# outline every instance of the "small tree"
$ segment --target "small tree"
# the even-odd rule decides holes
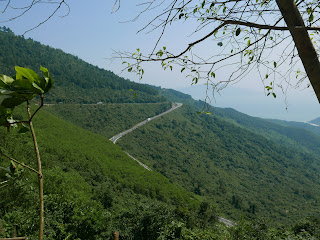
[[[16,164],[28,169],[32,171],[38,175],[39,187],[39,199],[40,205],[39,209],[40,213],[39,220],[40,218],[39,229],[39,240],[43,240],[44,218],[43,184],[43,179],[40,156],[35,133],[33,126],[32,119],[41,108],[44,102],[44,94],[48,92],[53,86],[53,81],[47,69],[43,67],[39,67],[43,74],[42,77],[32,70],[27,68],[17,67],[15,67],[16,72],[15,76],[11,77],[4,75],[0,75],[0,126],[6,127],[9,132],[12,127],[19,128],[19,133],[24,133],[30,130],[32,136],[37,162],[37,170],[7,155],[0,148],[0,154],[10,160],[11,164],[8,169],[8,173],[2,176],[0,174],[0,189],[9,186],[11,181],[13,180],[16,168]],[[12,114],[15,107],[23,103],[26,103],[26,108],[28,119],[26,120],[14,120]],[[41,102],[37,109],[31,114],[31,107],[30,102],[35,96],[40,96]]]

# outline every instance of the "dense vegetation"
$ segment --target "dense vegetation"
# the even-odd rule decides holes
[[[47,113],[40,113],[35,121],[43,164],[45,180],[46,232],[47,239],[65,239],[68,235],[70,239],[100,239],[115,230],[120,230],[123,235],[132,238],[136,237],[143,231],[141,226],[148,216],[156,217],[159,212],[163,214],[162,227],[174,220],[179,221],[191,221],[195,224],[202,224],[198,220],[197,212],[201,210],[200,199],[184,190],[156,172],[146,170],[130,158],[117,146],[113,144],[106,138],[81,129],[59,119]],[[0,217],[2,224],[2,234],[9,237],[13,226],[17,226],[18,235],[29,235],[31,240],[36,232],[37,213],[36,194],[32,189],[36,189],[36,177],[24,170],[20,179],[11,187],[1,189],[0,208]],[[27,135],[23,135],[12,132],[8,134],[1,130],[1,144],[9,155],[33,166],[33,155],[28,146],[32,145],[31,138]],[[208,223],[214,222],[215,216],[214,211],[210,210]],[[0,157],[0,166],[7,166],[9,161]],[[147,228],[155,227],[150,224]],[[154,224],[159,224],[155,220]]]
[[[0,30],[0,73],[13,74],[13,66],[18,65],[37,69],[40,64],[49,68],[53,75],[57,86],[47,100],[48,106],[34,119],[44,166],[46,222],[45,233],[46,239],[108,239],[113,231],[118,230],[123,239],[200,239],[297,239],[320,238],[319,220],[316,214],[320,210],[319,195],[319,136],[302,129],[247,116],[231,109],[212,108],[212,115],[196,114],[203,106],[203,102],[195,101],[188,95],[172,90],[142,85],[125,80],[108,71],[93,66],[73,56],[31,40],[16,36],[7,28]],[[16,234],[34,239],[37,232],[37,207],[36,176],[19,167],[19,177],[12,186],[0,189],[0,237],[8,237]],[[31,137],[27,134],[21,135],[13,131],[8,134],[0,130],[0,146],[7,154],[32,165]],[[170,102],[184,102],[183,107],[136,130],[118,141],[122,148],[111,143],[107,138],[170,107]],[[224,215],[236,220],[237,225],[229,228],[217,221],[218,216]],[[155,171],[147,171],[122,151],[127,151],[151,167]],[[8,166],[10,162],[0,156],[0,166]],[[22,112],[18,112],[17,119],[21,118]],[[286,224],[294,222],[291,226]]]
[[[38,70],[40,65],[47,67],[50,71],[55,79],[55,87],[46,98],[47,102],[78,103],[89,103],[106,102],[110,103],[129,102],[163,102],[167,100],[158,94],[157,90],[147,85],[134,83],[124,79],[116,75],[109,71],[104,70],[83,61],[77,57],[70,54],[67,54],[60,50],[45,46],[31,39],[25,39],[20,36],[16,36],[10,31],[0,31],[0,72],[9,75],[14,75],[14,66],[22,66]],[[131,89],[134,91],[129,91]]]
[[[110,138],[124,130],[128,129],[140,122],[150,117],[166,111],[171,107],[171,103],[156,103],[136,104],[128,103],[130,104],[121,103],[119,104],[84,105],[82,104],[59,104],[47,106],[45,109],[57,116],[61,117],[66,120],[88,130],[101,134]]]
[[[45,235],[46,239],[108,239],[112,231],[119,230],[123,239],[240,239],[266,239],[291,238],[298,235],[300,240],[312,235],[319,238],[318,219],[312,219],[300,222],[289,228],[271,228],[268,222],[257,220],[253,222],[239,221],[237,226],[230,228],[216,222],[216,209],[202,198],[189,193],[184,190],[156,172],[146,170],[130,158],[117,146],[111,143],[106,138],[84,130],[44,112],[39,114],[35,120],[42,156],[44,162],[46,222]],[[34,239],[37,233],[36,224],[37,219],[36,194],[34,190],[36,183],[36,178],[27,171],[23,171],[20,179],[10,188],[1,189],[0,208],[0,237],[7,237],[12,236],[12,232]],[[7,153],[31,165],[32,151],[25,147],[32,145],[30,137],[12,132],[8,135],[1,131],[1,146],[5,147]],[[9,164],[5,159],[0,158],[0,165]]]
[[[278,124],[283,126],[287,126],[291,127],[304,129],[309,130],[309,131],[314,133],[320,135],[320,127],[315,125],[314,126],[311,120],[309,123],[301,122],[290,121],[276,120],[272,119],[274,120],[270,120],[268,121],[274,122]]]
[[[272,219],[276,223],[297,219],[303,216],[308,216],[319,210],[320,206],[317,197],[320,193],[317,187],[320,183],[318,175],[320,168],[320,163],[315,155],[297,149],[286,147],[286,144],[280,145],[267,139],[260,135],[251,132],[213,116],[195,114],[195,110],[186,106],[131,133],[118,141],[121,146],[137,157],[144,159],[146,163],[170,179],[196,194],[206,196],[216,201],[226,214],[233,218],[239,215],[239,210],[249,217],[261,216]]]

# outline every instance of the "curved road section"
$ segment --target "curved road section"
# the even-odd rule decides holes
[[[115,144],[117,140],[124,136],[125,135],[133,131],[139,127],[140,127],[145,124],[153,120],[171,112],[175,110],[183,105],[182,103],[173,103],[172,106],[172,108],[160,114],[149,118],[139,123],[133,127],[118,134],[114,136],[109,139],[111,141]]]
[[[111,141],[115,144],[117,140],[121,138],[123,136],[131,132],[145,124],[153,120],[171,112],[175,110],[183,105],[182,103],[173,103],[172,106],[172,108],[160,114],[149,118],[139,123],[133,127],[118,134],[109,139]],[[235,224],[231,221],[227,219],[222,217],[218,217],[218,221],[225,224],[228,227],[233,227]],[[137,159],[130,155],[129,153],[125,152],[128,156],[136,161],[143,167],[149,171],[151,171],[153,170],[146,165],[141,162]]]

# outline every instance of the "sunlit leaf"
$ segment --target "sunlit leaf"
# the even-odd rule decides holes
[[[32,82],[37,82],[35,83],[40,84],[40,77],[37,73],[32,70],[28,68],[25,68],[17,66],[15,67],[16,73],[16,79],[21,79],[25,78]]]

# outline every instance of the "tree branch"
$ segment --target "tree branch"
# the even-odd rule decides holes
[[[9,184],[4,184],[6,185],[0,186],[0,189],[4,188],[9,186]]]
[[[312,27],[296,26],[286,27],[282,27],[267,25],[259,24],[251,22],[247,22],[235,20],[226,20],[214,17],[215,18],[209,17],[206,19],[211,20],[218,20],[223,22],[227,24],[238,25],[240,25],[254,28],[270,30],[278,30],[282,31],[289,30],[301,29],[310,30],[320,30],[320,27]]]
[[[32,171],[38,174],[39,175],[40,173],[36,170],[32,168],[27,165],[23,164],[25,163],[20,162],[9,156],[3,153],[3,152],[0,148],[0,154],[12,161]]]
[[[29,120],[29,124],[31,122],[33,118],[39,110],[43,107],[44,103],[44,95],[42,94],[39,96],[41,97],[41,101],[40,105],[32,115]]]

